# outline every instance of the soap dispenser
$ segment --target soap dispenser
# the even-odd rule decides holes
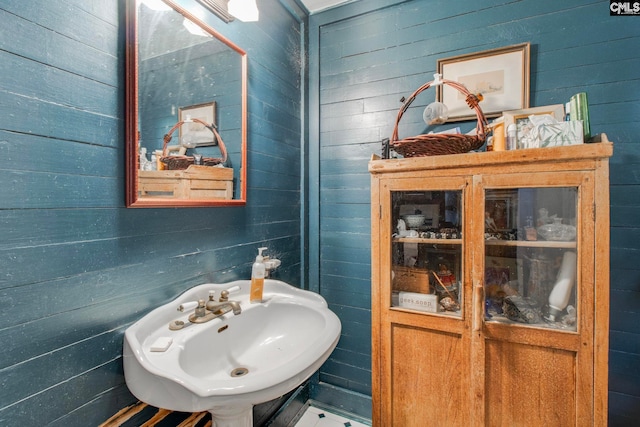
[[[251,281],[250,300],[251,303],[261,303],[263,296],[264,281],[266,270],[263,257],[262,252],[268,248],[262,247],[258,249],[258,254],[252,267]]]

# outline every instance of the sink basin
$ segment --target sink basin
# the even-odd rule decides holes
[[[265,281],[263,303],[253,304],[249,302],[250,281],[237,281],[224,284],[205,284],[192,288],[173,301],[154,310],[128,328],[125,333],[123,354],[125,379],[129,389],[140,400],[154,406],[177,411],[190,412],[210,411],[217,427],[252,426],[252,406],[280,397],[304,382],[325,362],[337,344],[341,329],[340,321],[320,295],[296,288],[283,282],[269,279]],[[217,298],[224,289],[237,289],[229,295],[229,299],[240,302],[242,312],[236,316],[231,312],[202,324],[189,323],[188,318],[192,311],[182,313],[176,310],[181,304],[208,298],[209,291],[214,290]],[[178,330],[171,330],[168,325],[175,324],[183,321],[185,326]]]

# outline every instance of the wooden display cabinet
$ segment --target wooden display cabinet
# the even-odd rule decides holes
[[[609,285],[609,193],[608,160],[614,147],[605,138],[602,143],[549,148],[371,161],[368,167],[372,177],[372,356],[373,425],[378,427],[439,425],[454,426],[566,426],[607,425]]]

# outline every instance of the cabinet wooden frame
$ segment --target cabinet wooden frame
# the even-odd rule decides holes
[[[370,163],[372,202],[372,376],[373,426],[420,426],[426,423],[467,426],[500,425],[525,421],[533,425],[554,425],[550,412],[568,425],[607,425],[609,270],[609,197],[608,160],[614,148],[604,136],[604,143],[562,147],[387,160],[374,159]],[[484,261],[485,255],[484,204],[487,190],[534,188],[577,187],[576,222],[579,237],[574,244],[550,242],[509,242],[504,244],[576,248],[578,267],[576,293],[579,309],[577,331],[571,332],[528,326],[513,326],[484,321]],[[452,190],[463,190],[463,253],[462,308],[460,317],[420,312],[391,306],[391,192],[395,191]],[[541,408],[555,407],[554,411],[526,412],[526,397],[535,390],[548,394],[550,402],[538,402]],[[526,364],[518,378],[508,367],[509,363]]]

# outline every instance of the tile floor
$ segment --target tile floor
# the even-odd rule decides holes
[[[296,424],[295,427],[367,427],[367,425],[362,423],[347,419],[347,418],[329,412],[325,410],[310,406]]]

